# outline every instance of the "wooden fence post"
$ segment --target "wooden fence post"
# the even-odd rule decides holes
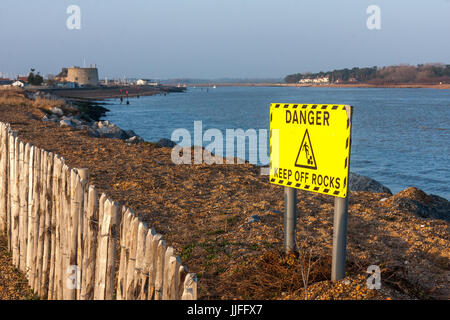
[[[33,180],[33,197],[31,219],[30,223],[32,224],[32,237],[29,244],[30,246],[30,259],[29,282],[30,286],[34,289],[34,285],[36,276],[37,268],[37,252],[39,232],[39,194],[39,190],[41,186],[39,179],[40,172],[39,168],[41,159],[41,150],[35,147],[34,152]]]
[[[20,210],[19,197],[19,185],[18,187],[19,179],[19,147],[19,139],[14,137],[14,148],[13,169],[13,173],[12,188],[13,192],[12,199],[12,204],[11,221],[12,225],[11,228],[12,250],[13,265],[18,267],[19,253],[19,214]]]
[[[26,274],[28,279],[30,279],[30,274],[32,266],[32,258],[34,238],[34,234],[33,232],[34,228],[33,209],[34,179],[35,151],[36,149],[33,145],[30,150],[29,162],[28,173],[29,178],[28,181],[28,204],[27,213],[28,217],[27,240],[26,265]]]
[[[84,268],[83,264],[84,246],[84,240],[85,228],[84,224],[85,216],[85,206],[87,206],[87,198],[88,192],[87,188],[88,182],[88,176],[89,176],[87,168],[77,168],[76,171],[79,174],[82,191],[81,201],[80,208],[78,216],[77,249],[77,265],[79,269],[80,275],[80,286],[77,290],[77,294],[76,295],[78,300],[84,300],[83,278]]]
[[[14,200],[15,190],[15,140],[17,136],[17,131],[10,131],[9,138],[9,168],[8,173],[9,171],[8,188],[8,199],[7,222],[8,247],[8,248],[11,253],[13,250],[13,219],[15,208],[15,198]]]
[[[56,252],[57,250],[57,216],[58,212],[56,204],[58,181],[58,176],[57,172],[58,168],[57,159],[56,155],[51,154],[51,158],[49,158],[49,163],[52,162],[52,170],[51,177],[52,175],[51,202],[51,210],[52,214],[50,226],[51,230],[51,240],[50,249],[51,253],[50,260],[49,278],[48,291],[48,300],[52,300],[56,299],[56,284],[57,278],[56,274],[57,256]]]
[[[184,291],[182,296],[182,300],[197,300],[197,278],[195,274],[196,273],[188,273],[186,277],[184,283]]]
[[[146,300],[148,299],[150,284],[150,269],[153,263],[152,258],[152,243],[153,239],[156,234],[155,230],[151,227],[147,232],[145,240],[145,247],[144,258],[141,275],[141,291],[139,295],[139,300]]]
[[[8,150],[8,145],[7,140],[8,134],[6,128],[6,124],[0,122],[0,234],[7,234],[7,172]]]
[[[39,222],[38,235],[38,240],[36,256],[36,269],[35,280],[33,286],[38,295],[42,297],[41,286],[40,286],[42,278],[43,266],[44,245],[45,235],[45,231],[46,209],[45,205],[46,175],[47,168],[46,163],[47,155],[44,150],[40,150],[41,156],[40,154],[41,159],[39,169],[39,182],[40,186],[39,191],[39,205],[38,218]]]
[[[151,246],[150,251],[150,256],[149,279],[148,300],[155,300],[156,292],[155,293],[156,283],[157,266],[158,254],[158,246],[160,242],[162,239],[162,235],[160,234],[155,234],[153,237]]]
[[[24,142],[20,140],[19,145],[19,166],[18,170],[19,176],[19,262],[19,268],[22,272],[26,272],[26,251],[27,225],[27,218],[28,214],[27,209],[27,178],[27,173],[24,167],[28,164],[26,160],[26,146]],[[29,151],[29,144],[28,146],[28,153]]]
[[[6,160],[7,164],[7,169],[6,190],[7,194],[6,205],[6,234],[8,242],[7,246],[9,251],[11,251],[11,235],[10,231],[11,221],[11,169],[11,136],[12,134],[10,130],[7,130],[7,156]]]
[[[44,231],[44,239],[43,256],[42,260],[43,264],[42,269],[42,273],[40,285],[41,289],[40,289],[42,298],[48,298],[49,283],[50,255],[53,255],[54,251],[51,251],[51,244],[52,234],[54,234],[51,224],[52,220],[52,199],[51,195],[52,187],[53,158],[53,153],[45,152],[44,160],[45,176],[45,186],[44,193],[45,203],[44,208],[45,212]]]
[[[28,272],[27,261],[28,240],[28,236],[29,212],[29,199],[30,175],[29,168],[31,160],[30,161],[31,151],[31,145],[27,143],[24,150],[24,158],[22,172],[23,170],[23,182],[22,186],[23,206],[23,220],[21,225],[22,229],[21,260],[21,269],[25,274]]]
[[[134,299],[136,300],[140,299],[141,293],[143,289],[143,281],[142,277],[144,265],[145,251],[146,237],[148,229],[146,225],[142,222],[139,222],[137,235],[136,260],[135,269],[134,273],[135,289]]]
[[[54,171],[55,183],[53,188],[55,200],[55,212],[56,210],[55,219],[55,274],[53,299],[58,300],[63,299],[62,276],[62,252],[61,245],[62,247],[61,230],[62,219],[61,200],[61,188],[62,180],[61,176],[62,168],[62,163],[61,158],[57,155],[55,155],[54,162]]]
[[[108,248],[107,271],[106,277],[105,300],[113,300],[114,298],[115,279],[116,267],[116,240],[118,236],[119,206],[119,205],[116,201],[110,200],[109,209],[108,215],[110,215],[111,223],[108,238]]]
[[[164,240],[160,240],[158,244],[157,251],[156,263],[155,282],[155,292],[154,299],[157,300],[162,300],[164,280],[164,267],[166,248],[166,244]]]
[[[167,300],[169,299],[169,295],[170,287],[169,278],[170,258],[174,255],[174,251],[173,247],[169,246],[166,250],[165,254],[164,263],[163,283],[162,298],[163,300]]]
[[[120,246],[121,246],[120,253],[120,261],[118,278],[117,295],[117,300],[122,300],[126,299],[127,269],[128,258],[129,254],[128,241],[129,230],[132,217],[131,213],[124,207],[123,212],[123,216],[121,221],[121,225]]]
[[[126,288],[126,300],[135,300],[135,291],[136,285],[134,275],[136,263],[137,240],[137,236],[139,221],[139,219],[133,215],[133,214],[130,208],[129,211],[133,217],[131,221],[130,228],[128,233],[129,243],[129,256],[127,265]]]
[[[178,298],[179,282],[178,284],[179,278],[179,273],[181,264],[181,260],[179,256],[171,256],[169,260],[168,275],[167,280],[168,280],[167,284],[168,290],[167,299],[170,300],[177,300]]]
[[[178,281],[177,279],[178,287],[176,300],[182,300],[182,296],[184,292],[184,282],[186,278],[186,277],[189,272],[187,267],[183,265],[182,264],[179,268],[178,275]]]
[[[62,222],[61,226],[62,242],[62,275],[63,299],[66,300],[73,300],[73,290],[68,285],[68,280],[70,280],[67,275],[69,270],[70,264],[70,234],[70,230],[71,202],[71,196],[70,192],[71,188],[71,176],[68,165],[64,163],[62,173],[62,191],[61,195],[62,199]]]
[[[98,193],[94,186],[89,186],[89,190],[86,221],[87,227],[87,232],[85,235],[85,256],[83,257],[84,263],[83,263],[85,272],[83,272],[84,278],[83,276],[84,281],[83,285],[85,288],[85,292],[84,299],[89,300],[94,299],[95,276],[95,272],[97,248],[98,228],[99,223],[98,220]]]
[[[75,279],[72,279],[76,282],[73,287],[69,292],[69,299],[74,300],[77,298],[77,293],[79,292],[80,280],[79,268],[81,267],[78,263],[78,252],[77,254],[78,246],[78,232],[79,220],[83,198],[83,192],[80,178],[76,170],[72,169],[70,172],[70,188],[71,192],[70,207],[70,212],[68,228],[69,228],[69,267],[77,274],[74,274]]]

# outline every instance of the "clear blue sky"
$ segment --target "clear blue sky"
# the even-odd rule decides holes
[[[313,1],[287,0],[106,0],[1,0],[0,13],[0,71],[25,74],[32,66],[44,74],[57,74],[63,66],[82,65],[84,56],[87,63],[98,64],[100,77],[138,77],[161,78],[282,77],[289,73],[326,71],[331,69],[358,66],[377,66],[405,63],[414,64],[428,62],[450,63],[450,0],[317,0]],[[81,7],[81,30],[66,29],[67,7],[73,3]],[[368,30],[366,9],[371,3],[381,7],[381,30]]]

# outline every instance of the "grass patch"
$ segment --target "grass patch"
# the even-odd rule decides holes
[[[191,257],[193,249],[194,249],[195,245],[194,243],[190,243],[190,244],[185,245],[182,252],[181,253],[181,258],[183,261],[187,260]]]
[[[209,231],[208,230],[207,235],[211,236],[213,235],[217,235],[224,234],[225,232],[224,230],[220,229],[216,230]]]
[[[272,299],[281,297],[282,292],[292,293],[297,291],[303,287],[303,282],[302,275],[300,271],[300,258],[293,256],[286,255],[282,252],[277,250],[272,250],[252,259],[241,265],[229,270],[226,274],[226,281],[222,281],[224,287],[219,290],[225,292],[225,296],[238,296],[248,299],[252,299],[256,297],[259,299]],[[311,261],[315,263],[311,270],[309,278],[309,284],[320,281],[328,280],[331,269],[331,261],[316,257]]]

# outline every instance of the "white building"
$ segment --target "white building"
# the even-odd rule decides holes
[[[136,85],[143,86],[143,85],[147,85],[147,81],[142,79],[140,79],[136,81]]]
[[[313,83],[318,84],[329,83],[329,79],[326,75],[325,77],[319,78],[309,78],[301,79],[299,82],[299,83],[304,84],[308,84]]]
[[[12,86],[17,87],[24,87],[24,83],[20,81],[16,81],[12,83]]]

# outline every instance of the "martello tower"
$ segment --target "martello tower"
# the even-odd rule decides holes
[[[71,82],[77,83],[80,85],[88,85],[97,86],[99,83],[98,70],[96,66],[96,64],[93,68],[92,65],[88,68],[73,67],[67,69],[67,74],[66,81]]]

